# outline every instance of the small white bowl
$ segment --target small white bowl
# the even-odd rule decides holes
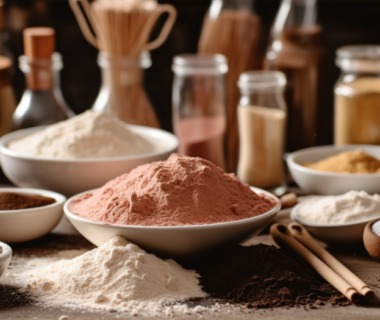
[[[310,169],[302,165],[305,163],[313,163],[345,151],[354,150],[359,149],[379,159],[380,159],[380,146],[366,145],[349,145],[345,146],[328,146],[314,147],[300,150],[290,154],[287,158],[287,163],[292,176],[300,188],[307,193],[313,194],[334,195],[343,194],[351,190],[364,190],[371,194],[380,192],[380,173],[360,174],[353,174],[331,173]]]
[[[2,252],[0,252],[0,279],[5,272],[11,260],[12,254],[12,249],[6,244],[2,242],[0,242],[0,247],[2,248]]]
[[[0,188],[0,193],[7,192],[17,193],[29,195],[39,195],[53,198],[57,201],[49,205],[34,208],[13,210],[0,210],[0,240],[9,243],[17,243],[32,240],[40,237],[50,232],[59,222],[63,214],[63,206],[66,200],[66,198],[62,195],[51,191],[27,188]]]
[[[81,192],[100,187],[116,177],[129,172],[140,165],[162,160],[167,160],[170,155],[177,150],[179,143],[177,137],[170,133],[163,130],[158,129],[132,125],[127,125],[130,130],[143,136],[155,142],[155,144],[162,146],[162,150],[143,154],[123,157],[90,159],[68,159],[64,160],[43,158],[39,157],[22,155],[11,150],[7,147],[11,141],[28,135],[43,129],[43,127],[32,128],[16,131],[3,136],[0,140],[0,156],[2,168],[5,174],[16,186],[38,188],[50,190],[58,192],[68,196],[72,196]]]
[[[358,245],[363,243],[363,233],[366,225],[369,221],[373,220],[373,218],[357,222],[351,222],[339,224],[322,224],[312,223],[299,219],[298,212],[307,201],[307,199],[294,207],[291,212],[290,219],[302,225],[317,239],[327,244],[335,246],[352,245]],[[380,212],[379,215],[380,218]]]
[[[149,252],[156,254],[163,257],[172,258],[183,260],[198,256],[204,253],[228,243],[241,241],[250,236],[256,235],[268,225],[280,209],[281,206],[279,200],[269,193],[263,190],[256,188],[250,188],[257,193],[263,193],[276,200],[278,204],[268,212],[255,217],[229,222],[202,225],[186,226],[165,226],[165,227],[122,225],[108,225],[88,220],[80,217],[74,214],[70,211],[70,204],[78,195],[69,199],[66,203],[64,207],[65,214],[78,231],[87,239],[94,244],[99,246],[116,236],[122,236],[138,245]]]

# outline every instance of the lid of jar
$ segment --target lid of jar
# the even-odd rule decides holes
[[[366,45],[353,45],[340,47],[336,52],[337,57],[336,61],[336,65],[344,71],[376,72],[380,71],[380,45],[373,45],[370,44]]]
[[[224,74],[228,71],[227,58],[220,54],[182,54],[176,55],[173,59],[173,63],[172,68],[173,72],[178,75],[219,75]]]
[[[238,86],[242,92],[246,91],[253,92],[271,92],[283,92],[285,86],[287,82],[285,74],[278,71],[274,71],[263,70],[259,71],[251,71],[245,72],[241,74],[237,83]]]

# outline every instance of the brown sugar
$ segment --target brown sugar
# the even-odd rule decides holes
[[[327,158],[315,163],[307,163],[303,164],[305,167],[316,170],[329,172],[340,173],[380,173],[380,161],[374,157],[366,153],[361,150],[353,150],[340,153],[334,156]]]
[[[56,202],[55,198],[46,197],[38,195],[30,195],[7,192],[3,192],[5,193],[0,193],[0,210],[12,210],[32,208],[45,206]]]

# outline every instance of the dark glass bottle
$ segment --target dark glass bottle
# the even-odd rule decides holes
[[[53,53],[54,47],[54,30],[49,28],[29,28],[24,31],[24,38],[25,56],[19,57],[20,68],[26,76],[27,87],[15,112],[13,118],[13,129],[19,129],[52,124],[69,118],[74,115],[63,99],[59,83],[59,72],[62,67],[62,60],[60,54]]]

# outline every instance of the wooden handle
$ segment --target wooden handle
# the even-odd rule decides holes
[[[277,223],[272,225],[270,229],[270,233],[277,244],[281,247],[285,247],[293,251],[303,259],[319,274],[327,281],[354,303],[358,303],[360,296],[356,290],[329,267],[319,259],[299,242],[291,236],[287,227],[282,224]]]
[[[332,269],[345,280],[349,283],[362,295],[366,297],[366,299],[372,299],[374,296],[374,292],[360,279],[348,269],[340,262],[328,252],[314,239],[303,226],[297,223],[290,223],[288,227],[290,234],[312,252]]]
[[[89,27],[86,19],[79,5],[79,2],[83,3],[82,4],[83,9],[86,15],[88,20],[91,24],[91,27],[96,31],[96,27],[93,21],[93,18],[91,12],[91,8],[89,2],[86,0],[69,0],[69,4],[76,18],[83,35],[88,42],[96,48],[99,49],[98,43],[98,39],[94,36]]]
[[[168,17],[158,37],[154,40],[146,44],[145,45],[143,50],[150,51],[157,48],[163,44],[167,38],[176,20],[177,15],[177,11],[173,6],[168,4],[160,5],[154,10],[157,10],[157,15],[151,15],[151,16],[147,23],[147,28],[144,30],[151,30],[151,29],[158,19],[163,13],[168,13]]]

